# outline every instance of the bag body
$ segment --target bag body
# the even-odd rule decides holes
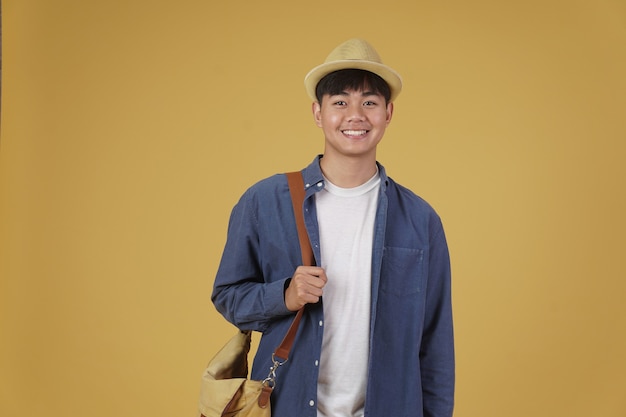
[[[238,331],[210,361],[202,377],[199,405],[199,415],[203,417],[271,417],[271,410],[269,398],[272,390],[271,386],[264,382],[247,379],[248,369],[248,362],[247,358],[250,348],[251,332]]]

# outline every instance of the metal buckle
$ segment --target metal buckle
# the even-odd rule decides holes
[[[272,366],[270,369],[268,376],[262,382],[262,384],[269,387],[273,389],[275,387],[276,381],[276,370],[285,363],[288,361],[286,360],[282,362],[281,362],[277,360],[274,353],[272,355]]]

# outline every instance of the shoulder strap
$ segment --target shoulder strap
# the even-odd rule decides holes
[[[309,266],[314,265],[314,257],[313,252],[305,225],[303,214],[303,203],[305,195],[305,191],[303,178],[301,172],[291,172],[286,174],[288,181],[294,212],[300,245],[303,265]]]
[[[301,172],[291,172],[286,174],[288,181],[294,212],[299,239],[302,256],[303,265],[314,265],[314,256],[304,222],[303,211],[303,203],[305,194],[304,183]],[[301,308],[297,313],[287,333],[281,343],[274,352],[274,356],[287,360],[292,346],[305,308]]]

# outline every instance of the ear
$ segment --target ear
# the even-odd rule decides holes
[[[392,102],[391,102],[387,104],[387,113],[386,122],[388,126],[392,118],[394,106]]]
[[[322,127],[321,116],[321,105],[316,101],[312,103],[312,112],[314,119],[315,123],[318,127]]]

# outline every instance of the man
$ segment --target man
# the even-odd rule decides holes
[[[306,308],[288,363],[279,368],[276,386],[271,398],[274,417],[343,417],[352,416],[397,417],[406,416],[451,417],[454,392],[454,359],[449,254],[440,218],[430,206],[412,192],[394,182],[376,159],[376,150],[393,115],[393,102],[403,86],[399,75],[383,63],[374,48],[364,40],[352,39],[336,47],[324,62],[304,77],[307,92],[313,101],[312,110],[315,123],[324,132],[324,152],[302,171],[306,190],[302,213],[318,266],[301,266],[298,238],[285,174],[277,174],[248,188],[232,211],[225,248],[215,281],[212,299],[217,309],[239,329],[263,332],[250,378],[264,380],[271,365],[272,353],[286,332],[296,310]]]

